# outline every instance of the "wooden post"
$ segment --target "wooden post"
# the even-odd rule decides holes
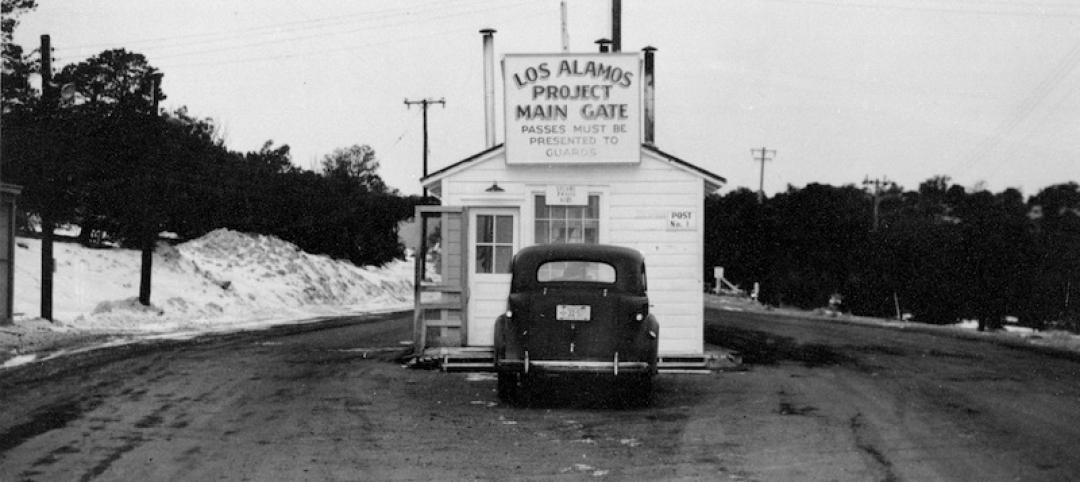
[[[53,321],[53,284],[55,268],[55,261],[53,257],[54,232],[55,225],[52,212],[54,200],[52,198],[54,190],[49,186],[41,216],[41,252],[40,275],[41,284],[40,303],[40,318]],[[42,106],[48,113],[46,122],[50,123],[54,107],[53,100],[51,56],[51,44],[49,35],[41,35],[40,42],[42,88]],[[52,161],[48,156],[46,162]],[[53,155],[48,152],[47,156]]]
[[[143,228],[141,244],[141,263],[139,297],[139,302],[144,306],[150,306],[153,255],[157,239],[157,228],[150,219],[143,219],[149,225]],[[158,73],[152,75],[152,121],[151,127],[157,130],[156,118],[158,114],[159,101],[157,93],[161,80],[162,74]],[[152,216],[158,213],[148,213]]]

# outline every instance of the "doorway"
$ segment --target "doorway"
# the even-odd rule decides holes
[[[520,247],[520,221],[519,208],[469,208],[468,271],[469,296],[467,312],[466,346],[492,346],[494,339],[494,321],[505,309],[511,279],[510,260]]]

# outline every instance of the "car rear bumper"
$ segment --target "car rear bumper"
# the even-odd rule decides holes
[[[642,374],[655,372],[655,365],[642,361],[618,361],[614,359],[610,361],[580,360],[544,360],[498,359],[495,365],[497,371],[502,372],[531,373],[587,373],[620,375],[621,374]]]

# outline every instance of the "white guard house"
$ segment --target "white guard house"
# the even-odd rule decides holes
[[[491,31],[484,31],[488,148],[423,178],[422,184],[442,205],[417,207],[422,239],[418,256],[414,343],[429,355],[480,359],[490,356],[495,319],[505,308],[510,282],[509,266],[512,255],[525,246],[547,243],[603,243],[630,247],[644,253],[649,279],[649,296],[660,325],[660,359],[703,356],[703,239],[704,197],[724,185],[726,179],[654,147],[652,113],[653,48],[645,48],[643,56],[635,53],[507,55],[502,59],[505,106],[505,143],[495,144],[494,132]]]

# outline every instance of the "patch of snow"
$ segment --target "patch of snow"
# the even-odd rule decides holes
[[[31,362],[37,359],[37,354],[30,354],[28,355],[18,355],[11,358],[5,361],[0,367],[1,368],[7,368],[24,364]]]

